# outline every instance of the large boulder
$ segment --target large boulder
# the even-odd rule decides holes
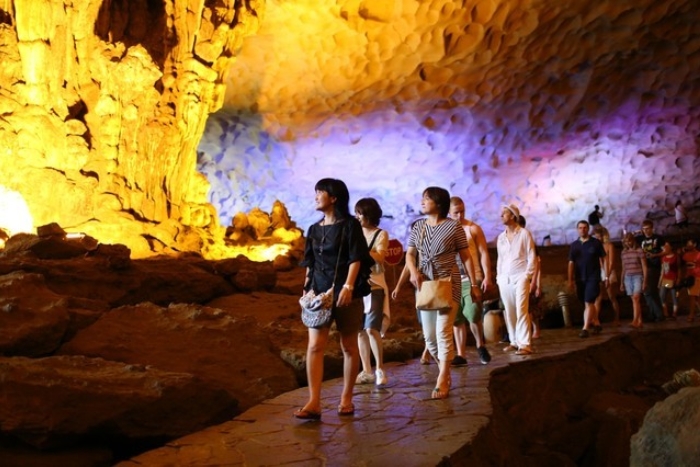
[[[298,384],[292,369],[282,361],[279,352],[274,351],[267,333],[257,326],[256,321],[249,317],[235,317],[222,310],[202,306],[178,304],[165,308],[148,303],[114,309],[105,314],[91,326],[78,332],[74,339],[62,346],[57,353],[61,355],[83,355],[132,364],[151,365],[163,370],[193,374],[212,387],[225,389],[229,394],[239,400],[241,408],[246,409],[266,399],[297,388]]]
[[[35,447],[46,448],[69,445],[87,437],[97,439],[116,436],[131,439],[181,436],[222,421],[233,414],[236,402],[226,391],[214,389],[190,374],[170,372],[142,365],[132,365],[79,356],[65,356],[34,359],[19,357],[8,358],[0,357],[0,401],[0,429],[3,434],[14,436]]]
[[[658,403],[646,414],[642,427],[631,439],[631,448],[630,465],[634,467],[651,467],[664,465],[673,466],[700,466],[700,398],[700,387],[688,387]]]
[[[70,319],[66,298],[54,293],[47,288],[41,275],[18,271],[10,274],[0,275],[0,354],[8,356],[14,355],[33,356],[48,355],[59,347],[69,327]]]

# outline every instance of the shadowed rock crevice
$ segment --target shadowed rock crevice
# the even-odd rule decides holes
[[[482,430],[468,446],[450,458],[448,465],[460,465],[464,462],[486,462],[495,465],[523,466],[532,465],[591,466],[605,465],[629,466],[631,437],[641,427],[646,413],[653,405],[667,397],[661,385],[672,377],[676,370],[700,367],[700,330],[696,327],[683,330],[660,330],[647,333],[624,334],[597,345],[557,356],[521,362],[493,372],[489,386],[494,412],[489,426]]]

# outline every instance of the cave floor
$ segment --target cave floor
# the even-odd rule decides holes
[[[504,344],[488,343],[493,359],[488,365],[479,364],[475,349],[468,348],[469,366],[452,369],[452,390],[446,400],[431,400],[430,395],[438,372],[436,363],[423,365],[417,360],[387,364],[388,386],[381,388],[370,385],[358,385],[355,389],[355,416],[337,416],[336,411],[343,380],[335,379],[324,382],[322,421],[301,421],[293,418],[292,412],[306,402],[307,390],[302,388],[263,402],[230,421],[176,440],[161,448],[143,454],[118,465],[326,465],[371,466],[396,465],[399,458],[402,466],[459,465],[448,460],[456,453],[465,449],[490,422],[494,413],[489,386],[493,372],[502,373],[520,362],[543,360],[560,361],[568,355],[587,351],[606,342],[626,336],[633,340],[636,334],[663,333],[666,337],[694,331],[700,323],[687,323],[684,316],[680,320],[645,325],[644,330],[633,330],[626,321],[619,328],[608,324],[600,335],[584,339],[578,338],[578,328],[544,329],[541,338],[534,341],[534,353],[528,357],[503,352]]]

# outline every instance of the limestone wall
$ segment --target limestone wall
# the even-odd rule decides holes
[[[0,135],[0,185],[21,195],[28,206],[35,226],[57,221],[67,229],[87,232],[105,243],[124,242],[139,256],[158,249],[199,250],[202,246],[199,230],[217,226],[215,212],[206,202],[207,180],[195,171],[196,149],[209,113],[220,108],[224,93],[223,76],[243,36],[257,30],[263,2],[254,0],[243,3],[233,2],[211,5],[200,2],[104,2],[100,0],[38,2],[31,0],[0,1]]]

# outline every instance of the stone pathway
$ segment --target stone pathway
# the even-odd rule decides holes
[[[301,421],[292,417],[292,412],[306,402],[307,390],[303,388],[279,396],[252,408],[231,421],[176,440],[163,447],[118,464],[122,466],[160,466],[171,465],[204,466],[270,466],[274,465],[309,466],[434,466],[467,447],[490,422],[493,412],[488,386],[492,375],[520,362],[560,357],[599,345],[624,333],[649,332],[697,327],[699,323],[687,324],[684,316],[682,320],[646,325],[644,331],[637,331],[625,324],[616,329],[609,324],[601,335],[584,339],[578,338],[578,329],[543,330],[541,338],[535,341],[535,353],[529,357],[502,353],[503,344],[488,344],[493,359],[489,365],[480,365],[474,348],[469,349],[469,367],[453,368],[451,394],[446,400],[430,400],[430,394],[437,375],[437,364],[422,365],[416,360],[386,365],[390,383],[385,389],[366,384],[356,386],[354,402],[356,409],[354,417],[339,417],[336,413],[341,387],[341,379],[326,381],[323,386],[324,408],[321,421]]]

